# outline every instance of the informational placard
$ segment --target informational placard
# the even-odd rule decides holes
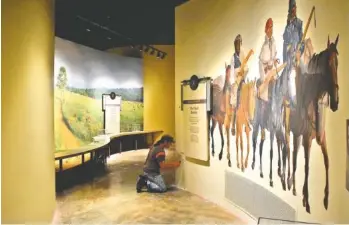
[[[104,125],[105,133],[108,134],[116,134],[120,133],[120,121],[121,101],[121,96],[117,96],[113,99],[108,95],[103,95],[103,101],[104,121]]]
[[[206,162],[209,161],[208,138],[208,110],[210,110],[210,87],[210,80],[199,81],[197,88],[193,90],[192,86],[188,84],[182,86],[182,102],[184,118],[184,123],[185,129],[183,130],[185,139],[185,156],[194,159]]]
[[[346,173],[347,179],[346,177],[347,181],[347,189],[349,192],[349,119],[347,119],[346,130],[347,135],[346,135],[345,139],[346,137],[347,147],[347,169]]]

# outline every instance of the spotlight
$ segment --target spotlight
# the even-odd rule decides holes
[[[143,46],[141,45],[137,48],[139,48],[139,51],[143,51]]]
[[[161,57],[161,59],[164,59],[166,55],[166,53],[163,53]]]
[[[148,46],[146,46],[144,52],[147,53],[150,49],[150,47]]]

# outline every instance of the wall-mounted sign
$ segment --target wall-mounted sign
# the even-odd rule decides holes
[[[211,108],[210,94],[211,80],[210,78],[206,78],[200,79],[194,74],[190,79],[182,82],[182,108],[184,115],[184,120],[185,128],[184,132],[185,140],[185,156],[189,159],[195,160],[200,164],[205,165],[209,164],[208,135],[208,112]]]
[[[102,109],[104,112],[104,129],[106,134],[116,134],[120,133],[120,121],[121,101],[121,96],[118,96],[113,92],[109,94],[103,94],[102,97]]]

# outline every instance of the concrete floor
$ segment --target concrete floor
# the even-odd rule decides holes
[[[160,224],[167,224],[174,223],[181,224],[185,223],[196,224],[243,224],[242,220],[230,213],[212,203],[208,202],[201,198],[185,191],[173,188],[169,192],[162,194],[136,193],[135,186],[137,176],[141,173],[144,160],[148,150],[139,150],[137,151],[127,152],[120,155],[115,155],[108,159],[108,163],[106,171],[93,179],[65,190],[61,193],[57,193],[57,209],[55,223],[93,223],[97,224],[106,223],[114,223],[151,224],[155,223]],[[168,185],[174,182],[174,174],[172,170],[165,173],[165,180]]]

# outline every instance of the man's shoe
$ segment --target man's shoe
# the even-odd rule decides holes
[[[142,189],[145,185],[146,187],[146,177],[142,175],[139,175],[138,180],[137,178],[137,183],[136,187],[137,193],[143,192],[142,191]]]

